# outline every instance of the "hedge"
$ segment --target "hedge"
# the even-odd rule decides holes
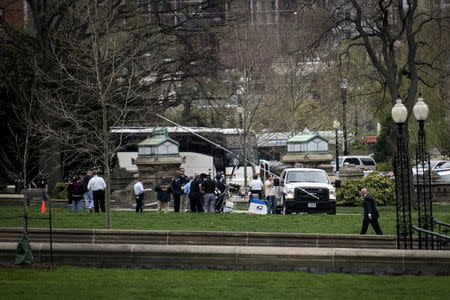
[[[377,205],[384,206],[395,205],[395,185],[393,181],[387,177],[383,177],[377,172],[371,172],[369,175],[361,179],[343,181],[340,188],[337,189],[337,205],[344,206],[362,206],[363,199],[360,194],[361,188],[366,188],[370,194],[375,198]]]
[[[59,199],[67,199],[67,185],[63,182],[60,182],[56,183],[53,189],[53,193],[52,194],[54,198]]]

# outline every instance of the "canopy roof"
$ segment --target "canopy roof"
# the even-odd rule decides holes
[[[168,132],[166,128],[155,128],[153,131],[153,137],[149,137],[147,138],[143,141],[137,144],[139,148],[140,147],[153,147],[158,146],[168,141],[179,146],[179,143],[174,140],[169,138],[168,136]]]
[[[293,137],[288,140],[287,141],[288,144],[296,144],[307,143],[316,138],[319,138],[323,140],[328,143],[328,140],[320,136],[320,135],[316,133],[314,134],[300,134]]]

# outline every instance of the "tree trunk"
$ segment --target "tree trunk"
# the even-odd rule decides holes
[[[246,134],[244,134],[243,139],[243,149],[242,149],[244,164],[244,187],[246,188],[248,184],[247,163],[247,156],[246,139]]]
[[[105,191],[105,199],[106,219],[106,228],[108,229],[112,229],[112,225],[111,206],[111,196],[110,198],[111,192],[111,187],[110,180],[111,176],[110,175],[111,171],[109,167],[110,166],[106,166],[105,171],[106,190]]]
[[[106,228],[111,230],[112,226],[111,210],[110,193],[110,171],[111,173],[110,166],[110,162],[111,160],[110,155],[110,151],[109,147],[110,145],[109,140],[109,136],[110,130],[108,125],[107,114],[107,110],[106,106],[105,99],[102,99],[102,123],[103,145],[103,163],[105,174],[106,185],[105,198],[106,220]]]

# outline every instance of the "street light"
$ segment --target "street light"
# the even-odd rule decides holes
[[[401,99],[399,97],[396,101],[396,103],[392,109],[391,112],[392,117],[394,121],[397,125],[399,127],[403,127],[403,123],[406,121],[407,117],[407,109],[403,104]]]
[[[338,129],[340,128],[340,124],[338,120],[336,118],[333,123],[333,127],[335,130],[335,138],[336,140],[335,145],[335,149],[336,155],[335,153],[336,163],[336,172],[340,171],[339,170],[339,152],[338,147],[339,149],[338,140]]]
[[[423,124],[425,120],[426,122],[427,116],[428,118],[429,109],[427,105],[421,95],[420,93],[417,102],[413,108],[413,112],[415,117],[418,122]]]
[[[344,148],[344,155],[348,155],[347,135],[346,118],[346,108],[347,96],[348,80],[344,78],[341,82],[340,87],[342,92],[343,110],[343,128]]]
[[[403,242],[403,249],[412,249],[412,235],[411,212],[411,192],[409,180],[410,168],[408,149],[406,143],[404,131],[404,123],[406,122],[408,114],[407,108],[403,105],[402,101],[399,97],[391,111],[392,118],[397,125],[397,153],[395,159],[395,176],[396,198],[397,235],[397,246],[398,250]]]
[[[413,108],[414,115],[419,124],[418,137],[418,146],[416,156],[416,183],[418,215],[418,226],[429,231],[433,231],[432,209],[431,190],[431,178],[430,157],[426,145],[426,134],[424,129],[424,125],[429,113],[429,109],[420,94],[417,102]],[[429,249],[429,245],[433,249],[433,238],[427,234],[422,234],[419,230],[419,248]],[[422,176],[419,178],[419,165],[421,165],[422,171]],[[425,172],[425,162],[428,167],[428,172]]]

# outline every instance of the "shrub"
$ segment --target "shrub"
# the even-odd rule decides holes
[[[56,183],[53,189],[53,194],[52,192],[53,197],[54,197],[58,199],[66,199],[67,197],[67,185],[62,182],[57,182],[59,183]]]
[[[377,171],[382,172],[387,172],[392,170],[393,168],[391,163],[387,162],[379,162],[381,163],[377,163]]]
[[[375,198],[377,205],[383,206],[390,205],[395,205],[395,186],[393,181],[389,178],[380,176],[378,172],[371,172],[369,175],[362,179],[343,181],[340,188],[337,189],[337,205],[344,206],[362,206],[363,199],[360,194],[360,190],[363,188],[367,188],[368,192]]]
[[[5,188],[0,190],[0,194],[15,194],[15,190],[11,189],[7,189]]]

